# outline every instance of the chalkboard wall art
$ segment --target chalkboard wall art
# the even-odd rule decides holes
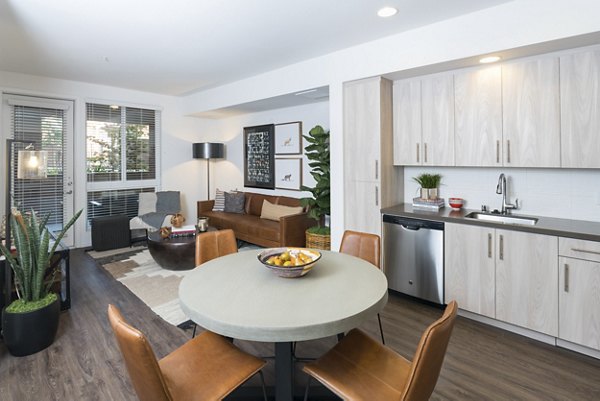
[[[275,189],[274,164],[274,151],[275,147],[274,140],[274,124],[249,127],[244,127],[244,187],[250,187],[271,189]]]

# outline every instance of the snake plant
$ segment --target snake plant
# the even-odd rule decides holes
[[[44,278],[52,257],[64,235],[80,216],[83,210],[78,211],[63,228],[57,236],[52,246],[50,246],[50,233],[46,227],[50,214],[38,220],[37,214],[33,210],[29,216],[24,216],[19,210],[13,210],[11,217],[11,230],[16,250],[15,256],[8,251],[4,245],[0,244],[0,250],[13,270],[18,299],[13,303],[25,304],[24,311],[37,309],[33,307],[26,307],[27,304],[38,304],[48,296],[50,287],[53,283],[56,271],[52,272],[52,278],[44,286]]]

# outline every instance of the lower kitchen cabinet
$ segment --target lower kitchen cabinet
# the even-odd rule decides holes
[[[445,303],[455,299],[461,309],[493,318],[495,317],[495,290],[494,229],[467,225],[446,223],[445,228]]]
[[[558,237],[507,230],[496,229],[496,272],[495,276],[496,298],[496,319],[550,335],[558,336],[558,295],[556,290],[558,286]]]
[[[475,313],[554,336],[558,334],[558,245],[558,237],[468,225],[445,223],[445,302],[456,299],[460,308]]]
[[[558,337],[567,341],[600,350],[600,262],[570,258],[559,257],[559,309],[560,313]]]

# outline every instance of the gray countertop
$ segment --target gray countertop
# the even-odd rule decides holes
[[[465,218],[466,215],[477,210],[469,209],[463,209],[456,211],[448,207],[443,208],[438,211],[434,211],[414,210],[411,204],[404,203],[392,207],[381,209],[381,213],[390,215],[424,220],[445,222],[489,227],[557,236],[596,241],[600,241],[600,223],[588,221],[564,219],[530,215],[521,215],[517,213],[512,213],[515,215],[538,218],[537,224],[532,226],[486,222],[473,219]]]

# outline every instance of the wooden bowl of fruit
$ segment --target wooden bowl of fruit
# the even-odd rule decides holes
[[[258,256],[258,260],[274,273],[281,277],[288,278],[293,278],[300,277],[306,274],[312,269],[315,264],[321,257],[321,253],[315,250],[302,248],[283,247],[285,248],[272,248],[262,251]]]

